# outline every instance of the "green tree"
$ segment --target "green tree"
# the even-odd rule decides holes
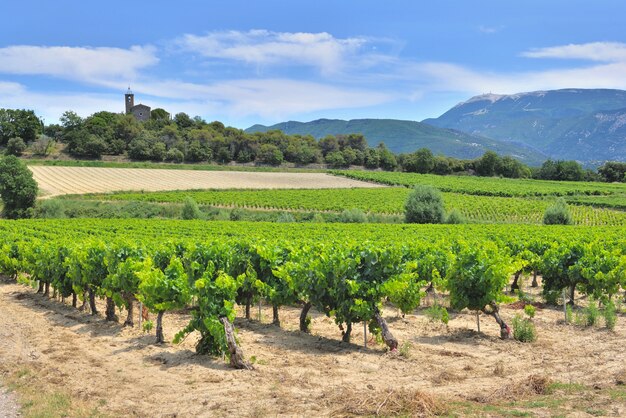
[[[41,121],[32,110],[16,109],[0,109],[0,145],[6,144],[10,138],[16,137],[20,137],[27,143],[36,139],[37,136],[43,132],[43,126]]]
[[[408,156],[405,162],[405,166],[404,167],[405,171],[411,172],[422,173],[422,174],[429,173],[434,169],[435,161],[434,157],[432,153],[429,149],[425,148],[421,148]]]
[[[445,217],[445,213],[441,193],[436,189],[431,186],[417,185],[409,195],[405,204],[405,221],[408,223],[442,223]]]
[[[22,138],[15,137],[8,140],[6,149],[4,154],[8,155],[21,156],[26,149],[26,145]]]
[[[279,165],[283,162],[284,158],[282,153],[278,147],[274,145],[270,144],[265,144],[260,147],[259,153],[257,158],[260,162],[272,165]]]
[[[0,160],[0,197],[4,204],[2,213],[4,217],[11,219],[32,217],[38,191],[38,186],[34,179],[30,170],[16,156],[7,156]]]
[[[475,167],[476,173],[480,176],[493,176],[497,174],[496,169],[502,166],[502,162],[500,157],[495,152],[491,151],[486,151],[475,163]]]

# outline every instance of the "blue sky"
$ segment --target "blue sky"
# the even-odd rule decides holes
[[[98,110],[123,111],[123,94],[130,84],[137,101],[175,113],[184,112],[244,129],[255,123],[270,124],[287,120],[307,121],[319,118],[387,118],[417,120],[435,116],[475,94],[506,93],[563,88],[626,88],[626,2],[563,0],[490,1],[440,0],[436,2],[351,0],[187,1],[39,1],[2,1],[0,12],[0,107],[33,109],[48,122],[55,122],[66,109],[86,116]]]

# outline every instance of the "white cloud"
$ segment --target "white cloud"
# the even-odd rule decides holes
[[[365,38],[358,37],[339,39],[325,32],[317,33],[296,33],[274,32],[263,30],[253,30],[246,32],[237,31],[213,32],[203,36],[188,34],[178,40],[177,44],[185,50],[197,53],[205,57],[240,61],[260,65],[303,65],[318,68],[325,73],[333,73],[341,70],[346,63],[346,59],[355,53],[368,42]]]
[[[494,34],[499,32],[505,27],[501,26],[491,26],[479,25],[478,29],[481,33],[488,34]]]
[[[626,62],[626,44],[615,42],[594,42],[582,44],[571,44],[559,46],[532,49],[521,54],[522,56],[530,58],[546,58],[569,59],[578,59],[603,62]]]
[[[235,116],[257,115],[269,118],[285,117],[299,113],[331,109],[366,107],[386,102],[393,98],[392,94],[373,90],[346,88],[320,83],[283,79],[242,79],[238,80],[227,80],[205,85],[173,81],[138,82],[134,88],[152,96],[165,97],[181,101],[191,101],[204,104],[211,109],[218,109],[222,112]]]
[[[578,68],[506,73],[474,70],[463,66],[446,63],[423,63],[413,67],[415,74],[420,74],[424,79],[424,88],[430,91],[455,91],[473,94],[490,92],[508,94],[531,91],[570,88],[605,88],[626,89],[626,79],[622,76],[626,71],[626,63],[615,63]]]
[[[19,45],[0,48],[0,73],[22,75],[46,75],[75,80],[95,82],[102,78],[121,79],[125,81],[134,79],[140,69],[156,64],[158,60],[153,47],[134,46],[128,49],[103,47],[99,48],[56,46],[36,46]]]

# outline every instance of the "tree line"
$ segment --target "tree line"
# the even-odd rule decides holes
[[[277,166],[284,163],[292,163],[298,165],[325,164],[333,168],[346,168],[350,166],[361,166],[365,168],[445,175],[450,174],[473,174],[481,176],[498,176],[512,178],[533,178],[550,180],[626,182],[626,163],[608,161],[596,171],[586,170],[576,161],[558,161],[548,160],[539,168],[529,166],[510,156],[501,156],[490,150],[479,158],[472,160],[436,155],[426,148],[419,149],[412,153],[393,154],[383,142],[371,148],[363,134],[329,135],[319,140],[310,135],[288,135],[278,130],[249,134],[239,129],[225,126],[219,121],[207,122],[198,116],[192,118],[185,113],[178,113],[173,118],[163,109],[152,110],[150,119],[144,122],[137,121],[132,115],[102,111],[83,118],[72,111],[66,111],[60,118],[60,124],[45,125],[32,110],[0,109],[0,146],[5,147],[5,154],[20,156],[28,149],[35,156],[48,156],[59,143],[65,145],[65,151],[74,158],[100,159],[103,155],[126,156],[132,160],[180,163],[213,162],[223,164],[232,162],[265,164]]]

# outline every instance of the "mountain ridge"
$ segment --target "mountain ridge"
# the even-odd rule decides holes
[[[456,105],[437,118],[429,118],[421,122],[443,128],[454,129],[473,134],[486,136],[501,141],[514,141],[523,143],[536,149],[554,159],[571,159],[584,162],[614,160],[626,161],[626,91],[613,89],[571,89],[546,90],[505,95],[492,94],[478,95]]]

